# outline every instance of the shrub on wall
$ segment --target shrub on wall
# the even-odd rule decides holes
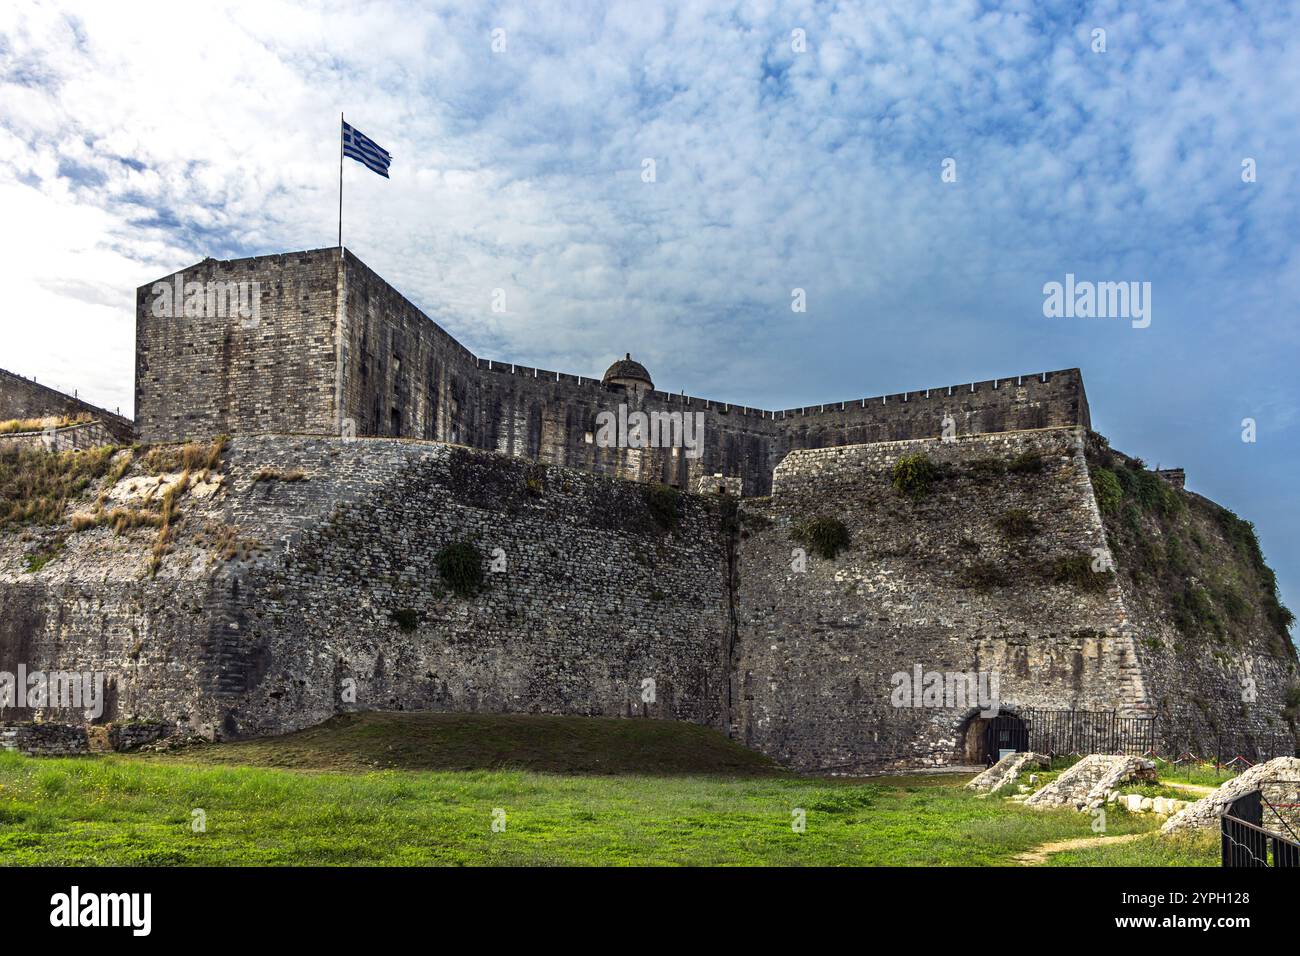
[[[482,585],[484,580],[483,559],[477,547],[471,542],[458,542],[443,548],[436,557],[436,564],[440,575],[453,592],[463,597],[473,595]]]
[[[960,573],[959,582],[962,587],[984,590],[1007,585],[1009,581],[1007,573],[1000,565],[988,560],[980,560],[965,566]]]
[[[999,516],[996,520],[996,524],[1005,536],[1011,538],[1025,538],[1031,536],[1038,530],[1028,510],[1017,508],[1010,509]]]
[[[1007,469],[1012,474],[1034,474],[1042,471],[1045,465],[1042,455],[1036,451],[1026,451],[1012,459]]]
[[[1123,504],[1124,492],[1119,480],[1114,472],[1107,468],[1097,467],[1092,470],[1091,478],[1095,496],[1099,509],[1104,514],[1117,514]]]
[[[650,513],[656,524],[664,531],[671,531],[677,526],[679,515],[680,492],[673,488],[660,484],[648,485],[645,491],[645,500]]]
[[[402,631],[407,633],[415,631],[418,625],[420,617],[419,612],[413,609],[407,608],[400,608],[391,612],[391,616],[394,621]]]
[[[1104,571],[1094,571],[1092,567],[1093,559],[1090,554],[1082,552],[1058,558],[1052,567],[1052,579],[1059,584],[1071,584],[1088,591],[1100,591],[1105,589],[1112,576],[1112,572]]]
[[[918,454],[902,456],[895,463],[893,475],[893,486],[896,491],[916,501],[926,497],[937,475],[938,470],[932,461],[923,452]]]
[[[546,463],[532,463],[525,472],[525,488],[531,496],[540,496],[545,492],[547,485],[547,470]]]
[[[842,522],[834,518],[817,516],[803,521],[795,525],[792,531],[792,538],[822,557],[828,559],[834,559],[838,553],[849,545],[850,539],[848,530]]]

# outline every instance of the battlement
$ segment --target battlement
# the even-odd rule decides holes
[[[1091,423],[1080,371],[1069,369],[777,410],[765,409],[576,374],[478,357],[350,252],[329,248],[224,261],[209,259],[138,289],[136,400],[140,439],[147,441],[199,438],[219,434],[347,434],[414,438],[463,444],[555,464],[689,489],[699,478],[719,474],[740,479],[748,494],[767,494],[774,465],[792,449],[932,437]],[[597,415],[621,406],[637,411],[702,413],[705,433],[702,457],[688,459],[671,448],[600,448],[593,443]],[[220,295],[252,295],[257,306],[238,316],[214,315],[203,304],[219,300],[207,283],[244,283],[248,289],[218,288]],[[184,299],[159,310],[159,295]]]

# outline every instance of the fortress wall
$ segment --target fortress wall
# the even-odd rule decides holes
[[[594,379],[477,358],[360,261],[347,254],[347,319],[343,363],[343,416],[356,422],[357,435],[407,437],[444,441],[613,476],[690,488],[696,476],[718,473],[743,476],[750,493],[766,493],[775,462],[770,441],[779,431],[770,414],[659,392],[630,392]],[[695,459],[663,449],[600,448],[594,441],[597,413],[622,404],[633,410],[704,414],[704,454]]]
[[[644,486],[449,445],[369,439],[237,437],[223,456],[221,490],[206,498],[182,495],[174,545],[154,579],[146,574],[153,528],[117,535],[108,527],[68,534],[65,548],[36,573],[26,572],[23,557],[42,544],[0,535],[0,669],[69,667],[107,671],[115,692],[105,720],[156,718],[217,736],[282,732],[313,724],[341,710],[383,708],[672,717],[721,727],[724,566],[717,498],[683,495],[678,530],[665,534],[651,517]],[[435,565],[442,547],[473,539],[486,558],[501,547],[507,568],[471,599],[449,594]],[[218,543],[225,531],[251,552],[227,561]],[[265,469],[283,476],[301,468],[305,481],[256,477]],[[655,702],[641,701],[643,679],[655,681]],[[344,699],[346,680],[355,681],[355,697]]]
[[[1175,485],[1164,492],[1181,505],[1171,509],[1129,493],[1103,518],[1118,570],[1117,581],[1137,639],[1135,645],[1161,738],[1168,749],[1209,754],[1220,748],[1252,756],[1251,746],[1263,747],[1268,755],[1289,754],[1294,746],[1294,717],[1286,717],[1288,688],[1300,685],[1300,663],[1286,628],[1270,618],[1271,572],[1257,563],[1241,520],[1212,501]],[[1090,467],[1095,471],[1141,465],[1092,436],[1088,446]]]
[[[81,450],[108,445],[118,444],[122,439],[103,423],[98,420],[53,429],[47,436],[45,430],[0,434],[0,451],[12,449],[41,449],[54,452]]]
[[[50,417],[73,417],[84,414],[93,416],[119,440],[129,443],[133,434],[133,426],[130,420],[69,395],[0,368],[0,421]]]
[[[997,672],[1003,707],[1072,708],[1143,713],[1146,695],[1119,591],[1113,584],[1098,593],[1055,581],[1052,570],[1056,558],[1106,546],[1082,453],[1083,429],[1061,429],[963,437],[952,443],[925,440],[792,452],[777,469],[771,501],[744,503],[738,568],[740,617],[735,660],[733,721],[741,741],[800,769],[858,771],[907,755],[915,762],[940,764],[967,760],[965,731],[972,709],[902,709],[891,706],[892,675],[900,670]],[[838,519],[848,527],[852,544],[833,561],[809,554],[806,573],[792,569],[792,526],[814,514]],[[897,458],[920,452],[944,468],[931,493],[917,503],[902,496],[890,485]],[[1008,538],[996,520],[1012,508],[1027,511],[1037,529],[1029,538]],[[969,585],[964,569],[985,561],[1004,576],[999,584]],[[1041,455],[1041,471],[1020,473],[996,470],[1026,453]]]
[[[822,447],[941,437],[945,417],[951,416],[956,436],[1074,425],[1090,426],[1090,414],[1079,369],[1048,372],[786,410],[777,413],[777,420],[788,439],[789,449]]]
[[[725,611],[720,521],[714,499],[683,495],[678,530],[664,534],[650,516],[644,486],[451,446],[394,444],[388,450],[321,442],[339,449],[342,469],[350,455],[365,454],[366,495],[295,539],[290,557],[261,567],[247,579],[248,599],[261,615],[251,628],[262,675],[231,706],[239,732],[267,732],[309,725],[334,712],[343,679],[357,681],[356,707],[671,717],[719,726],[723,686],[721,653]],[[499,547],[506,570],[488,576],[486,590],[470,599],[449,594],[435,566],[441,548],[471,539],[489,559]],[[394,622],[398,612],[412,612],[420,623],[409,633]],[[657,701],[643,706],[640,683],[655,681]],[[266,449],[248,445],[249,467],[266,456]],[[298,483],[274,488],[270,494],[298,494]]]
[[[180,440],[187,437],[206,438],[222,433],[336,433],[334,409],[336,371],[335,338],[338,281],[337,248],[226,261],[208,260],[157,282],[173,286],[176,274],[185,282],[258,282],[260,287],[260,317],[255,326],[235,315],[185,316],[180,305],[174,308],[175,317],[154,316],[154,282],[137,289],[136,360],[136,407],[138,435],[142,441]]]
[[[262,284],[262,324],[253,330],[232,319],[157,319],[150,312],[152,283],[138,290],[137,403],[142,439],[168,440],[228,433],[338,434],[343,419],[351,419],[358,435],[407,437],[450,442],[604,474],[689,488],[703,475],[741,476],[745,495],[767,495],[776,463],[791,449],[939,436],[944,415],[951,414],[958,434],[1088,423],[1087,403],[1078,369],[772,412],[656,390],[634,394],[592,378],[478,358],[352,254],[344,253],[342,275],[337,249],[220,262],[208,260],[182,274],[187,281],[256,280]],[[704,456],[691,460],[665,449],[600,448],[592,441],[597,413],[625,404],[632,410],[704,414]],[[336,313],[339,288],[346,285],[346,310],[340,327]]]

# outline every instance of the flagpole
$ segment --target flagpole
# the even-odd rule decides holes
[[[344,115],[341,110],[339,131],[340,137],[339,189],[338,243],[341,250],[342,248],[342,219],[343,197],[343,137],[342,128],[344,121]]]

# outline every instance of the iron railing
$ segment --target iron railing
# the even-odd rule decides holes
[[[1229,805],[1221,820],[1221,861],[1223,867],[1300,867],[1300,840],[1280,812],[1260,791],[1256,790],[1243,795]],[[1263,811],[1266,806],[1273,811],[1273,819],[1290,833],[1290,838],[1263,828]]]
[[[1028,750],[1049,756],[1087,755],[1097,753],[1123,753],[1142,754],[1155,750],[1155,717],[1124,717],[1113,711],[1045,710],[1028,709],[1017,713],[1028,728]]]

